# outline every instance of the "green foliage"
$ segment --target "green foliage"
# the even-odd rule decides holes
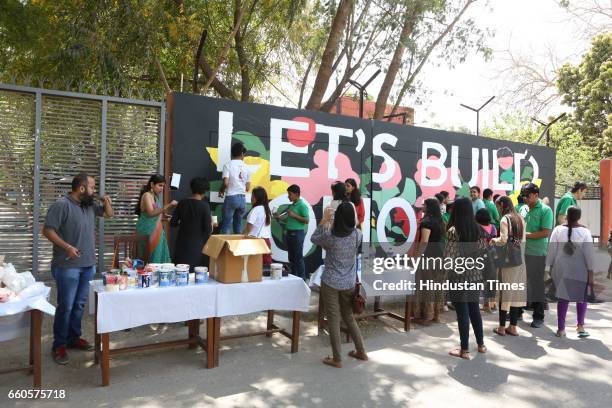
[[[574,127],[571,120],[562,120],[551,127],[551,147],[556,148],[556,184],[571,184],[576,181],[582,181],[595,184],[599,182],[599,159],[594,153],[592,148],[584,143],[580,131]],[[483,134],[492,138],[527,143],[533,143],[539,136],[541,129],[526,116],[508,114],[495,119],[493,125],[483,130]]]
[[[585,143],[589,146],[595,148],[594,153],[598,158],[603,159],[612,156],[612,105],[611,101],[612,91],[612,32],[597,36],[593,39],[591,49],[583,55],[581,63],[577,66],[567,64],[562,67],[558,74],[558,88],[563,97],[563,102],[575,109],[570,118],[571,127],[580,133]]]

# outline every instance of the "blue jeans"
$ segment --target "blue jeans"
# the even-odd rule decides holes
[[[242,233],[242,219],[246,211],[246,206],[245,195],[240,194],[236,195],[226,196],[224,200],[222,211],[222,222],[220,230],[222,234],[228,234],[232,233],[229,227],[233,227],[233,233],[238,234]]]
[[[291,265],[292,274],[306,280],[305,265],[303,255],[303,250],[305,235],[304,230],[288,230],[286,233],[286,241],[289,261]]]
[[[53,350],[60,346],[65,346],[75,343],[81,336],[81,322],[85,304],[87,301],[89,290],[89,281],[93,279],[95,272],[95,265],[90,267],[74,268],[51,267],[51,272],[56,282],[57,292],[57,306],[55,314],[53,329],[54,333]]]
[[[483,326],[480,311],[480,306],[478,302],[452,302],[456,310],[457,320],[460,335],[461,349],[465,351],[469,350],[469,337],[470,321],[477,341],[478,346],[484,345],[483,330]]]

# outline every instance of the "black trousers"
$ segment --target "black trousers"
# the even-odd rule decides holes
[[[510,325],[514,325],[516,326],[518,321],[518,317],[521,313],[521,308],[519,307],[510,307],[510,308],[509,312],[500,309],[499,312],[499,323],[500,327],[505,327],[508,316],[509,314],[510,324]]]
[[[545,270],[546,256],[525,255],[527,282],[527,292],[528,302],[530,302],[533,309],[533,320],[544,320],[545,296],[544,274]]]

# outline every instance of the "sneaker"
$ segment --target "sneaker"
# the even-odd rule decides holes
[[[542,327],[544,323],[543,320],[533,320],[530,326],[533,328],[538,328]]]
[[[64,365],[68,364],[69,360],[66,350],[65,346],[60,346],[53,350],[52,351],[52,355],[54,362],[60,365]]]
[[[94,350],[94,346],[86,340],[82,338],[80,338],[75,342],[71,343],[68,347],[72,349],[76,349],[84,351],[92,351]]]

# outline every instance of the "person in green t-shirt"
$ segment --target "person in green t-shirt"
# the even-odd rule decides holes
[[[553,227],[553,213],[551,208],[542,202],[539,196],[539,187],[533,183],[529,183],[524,188],[524,195],[525,203],[530,208],[525,217],[526,225],[526,235],[525,258],[527,277],[527,290],[528,300],[531,304],[533,308],[533,320],[530,327],[538,328],[542,326],[544,322],[545,287],[544,283],[545,265],[548,246],[548,238]]]
[[[500,223],[499,225],[500,218],[499,213],[495,204],[492,200],[493,195],[493,191],[489,188],[483,189],[483,200],[486,208],[489,213],[491,219],[491,223],[495,226],[497,231],[501,230],[500,229]]]
[[[293,184],[287,188],[288,197],[291,202],[291,204],[286,211],[280,214],[275,214],[275,218],[279,218],[286,221],[285,230],[286,228],[286,241],[288,256],[291,267],[292,274],[303,279],[307,279],[303,254],[303,250],[305,235],[305,231],[309,222],[309,209],[307,203],[300,197],[300,186]]]
[[[556,225],[563,225],[566,221],[567,210],[571,206],[577,206],[577,200],[583,199],[587,191],[587,187],[586,183],[582,182],[576,182],[570,191],[566,192],[561,198],[558,203],[555,212],[555,219]]]

